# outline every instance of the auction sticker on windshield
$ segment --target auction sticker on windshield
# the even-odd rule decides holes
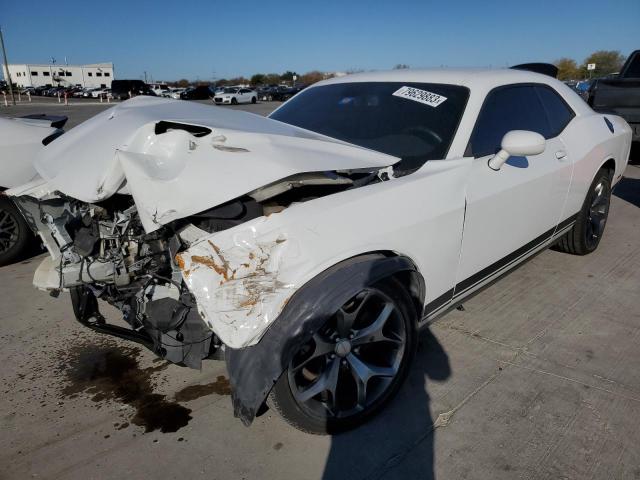
[[[432,107],[436,107],[443,103],[447,98],[438,94],[412,87],[404,86],[392,94],[396,96],[425,104]]]

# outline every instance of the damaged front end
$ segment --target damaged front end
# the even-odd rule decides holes
[[[176,253],[186,247],[178,232],[179,225],[171,225],[147,234],[142,227],[136,208],[129,196],[119,195],[99,204],[88,204],[58,194],[45,199],[22,196],[14,199],[33,230],[39,233],[51,255],[40,264],[34,276],[34,285],[56,296],[64,289],[70,292],[75,316],[82,324],[94,330],[141,343],[163,358],[175,363],[199,369],[202,359],[213,357],[220,347],[220,341],[201,319],[194,299],[182,280],[181,272],[174,261]],[[106,301],[121,311],[129,328],[107,323],[99,311],[97,299]]]
[[[101,202],[88,203],[67,196],[59,192],[45,193],[37,187],[25,191],[14,199],[31,228],[40,235],[50,254],[35,271],[34,285],[56,296],[62,291],[69,290],[76,318],[87,328],[140,343],[168,361],[193,368],[200,368],[203,359],[220,358],[225,346],[240,348],[255,344],[282,310],[299,285],[284,273],[283,264],[285,257],[294,264],[300,253],[295,239],[289,239],[285,230],[262,228],[272,217],[293,205],[331,194],[381,181],[379,169],[365,171],[304,173],[267,185],[226,203],[146,231],[131,195],[117,194]],[[97,300],[103,300],[120,310],[128,327],[108,323],[100,312]]]
[[[69,291],[76,318],[87,328],[140,343],[170,362],[198,369],[204,359],[219,358],[227,347],[236,351],[258,344],[313,268],[313,251],[286,227],[285,210],[318,198],[385,181],[394,175],[390,167],[398,158],[334,140],[263,117],[179,102],[136,98],[94,117],[61,137],[34,161],[39,177],[9,192],[33,231],[40,236],[50,254],[35,271],[34,285],[56,296],[62,291]],[[99,299],[119,309],[126,324],[109,323],[99,311]]]

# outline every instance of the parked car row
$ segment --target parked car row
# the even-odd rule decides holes
[[[186,88],[179,94],[179,98],[186,100],[203,100],[211,98],[217,104],[225,104],[256,103],[258,100],[263,101],[286,101],[295,95],[306,87],[306,85],[286,86],[288,85],[266,85],[255,88],[243,86],[226,86],[214,87],[206,85]],[[166,94],[165,96],[177,97],[177,95]]]
[[[187,100],[211,100],[216,104],[226,104],[255,103],[259,101],[286,101],[308,86],[306,85],[289,86],[285,85],[266,85],[253,88],[241,85],[233,86],[221,86],[201,85],[184,88],[171,87],[165,84],[148,84],[140,80],[113,80],[111,88],[95,87],[91,88],[54,86],[28,87],[21,90],[22,94],[53,97],[66,95],[71,98],[111,98],[117,100],[124,100],[141,95]]]
[[[261,101],[286,101],[308,86],[306,85],[298,85],[290,87],[286,85],[266,85],[257,89],[258,97]]]
[[[38,96],[43,96],[54,97],[67,95],[67,97],[82,98],[106,98],[110,95],[111,89],[102,87],[84,88],[77,86],[66,87],[62,86],[41,86],[37,87],[27,87],[19,91],[22,94],[28,94]]]

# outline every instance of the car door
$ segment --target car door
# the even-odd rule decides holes
[[[474,157],[468,181],[466,197],[467,203],[463,235],[463,246],[456,281],[455,298],[470,293],[549,242],[561,218],[571,180],[573,165],[558,130],[553,128],[538,89],[551,87],[531,84],[518,84],[498,88],[489,93],[480,112],[465,155]],[[527,130],[539,133],[546,138],[545,152],[527,157],[511,157],[497,172],[488,167],[488,162],[499,149],[503,136],[511,130]]]
[[[242,89],[240,90],[241,96],[240,102],[242,103],[246,103],[250,102],[250,90],[246,89]]]

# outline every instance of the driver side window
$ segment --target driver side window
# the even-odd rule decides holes
[[[504,135],[511,130],[526,130],[536,132],[549,139],[550,129],[544,109],[537,94],[532,85],[518,85],[514,86],[501,87],[492,91],[487,97],[478,117],[475,127],[464,156],[472,156],[476,158],[497,153],[500,149],[501,142]]]

